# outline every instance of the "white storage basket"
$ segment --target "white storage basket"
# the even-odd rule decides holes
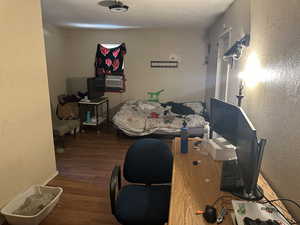
[[[1,212],[5,217],[9,224],[14,225],[38,225],[52,210],[58,202],[61,195],[63,191],[63,189],[59,187],[52,187],[46,186],[34,185],[25,192],[19,195],[14,199],[7,204],[1,211]],[[19,207],[23,205],[27,197],[28,197],[34,194],[40,193],[42,192],[48,192],[55,194],[55,198],[46,206],[34,216],[27,216],[17,215],[13,213],[19,208]]]

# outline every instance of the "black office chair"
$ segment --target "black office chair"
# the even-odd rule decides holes
[[[125,158],[124,169],[123,168],[124,177],[127,181],[135,184],[131,184],[121,187],[121,171],[120,166],[116,166],[113,170],[110,183],[110,189],[111,209],[113,214],[122,225],[162,225],[168,221],[169,206],[171,189],[169,183],[171,182],[173,158],[171,153],[167,144],[159,140],[147,138],[149,139],[142,139],[134,143],[129,149]]]

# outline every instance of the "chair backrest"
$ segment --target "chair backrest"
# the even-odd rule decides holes
[[[139,140],[132,145],[129,149],[126,155],[125,160],[123,173],[126,180],[133,183],[151,184],[155,184],[170,183],[172,176],[172,171],[173,157],[168,145],[160,140],[149,138]]]

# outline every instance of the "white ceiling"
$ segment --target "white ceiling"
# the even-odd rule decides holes
[[[234,0],[123,0],[123,3],[130,7],[128,12],[124,13],[111,13],[108,8],[101,7],[97,4],[99,0],[42,0],[43,14],[44,22],[59,26],[101,28],[111,29],[132,28],[148,28],[173,27],[196,26],[202,28],[206,28],[210,26],[218,16],[225,12]]]

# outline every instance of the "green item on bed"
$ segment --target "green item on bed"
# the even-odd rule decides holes
[[[150,92],[146,93],[150,96],[149,97],[148,101],[153,102],[159,102],[159,98],[160,94],[165,90],[163,88],[162,90],[155,92]]]

